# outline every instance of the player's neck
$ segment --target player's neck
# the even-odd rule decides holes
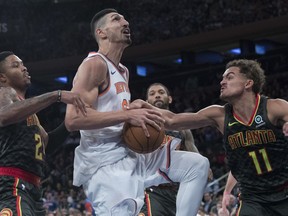
[[[25,99],[26,91],[16,88],[13,89],[16,91],[16,92],[19,98],[20,99],[24,100]]]
[[[125,48],[124,49],[123,45],[119,45],[110,43],[110,44],[99,47],[99,48],[98,52],[104,55],[105,56],[117,66],[118,66],[122,57],[123,52]]]
[[[239,99],[232,104],[233,106],[233,113],[240,117],[243,121],[247,123],[248,122],[255,111],[256,104],[258,101],[258,93],[256,96],[253,92],[253,95],[246,96],[243,98]]]

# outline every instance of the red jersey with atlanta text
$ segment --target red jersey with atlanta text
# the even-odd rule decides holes
[[[240,183],[241,191],[252,191],[253,193],[270,192],[274,191],[281,187],[284,183],[288,182],[288,142],[282,131],[282,127],[274,126],[269,120],[267,114],[267,100],[270,100],[264,96],[257,95],[257,98],[254,112],[248,124],[244,124],[239,117],[233,114],[233,107],[229,104],[225,104],[225,119],[224,144],[229,166],[233,175],[237,180]]]

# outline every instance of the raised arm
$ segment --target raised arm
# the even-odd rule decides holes
[[[173,130],[177,130],[196,129],[201,128],[207,126],[211,126],[216,127],[223,135],[224,128],[225,110],[223,106],[217,105],[212,105],[202,109],[196,113],[182,113],[176,114],[168,110],[164,109],[160,109],[142,100],[137,99],[130,105],[129,109],[135,109],[144,108],[156,110],[162,113],[162,117],[166,120],[164,125],[166,129]]]

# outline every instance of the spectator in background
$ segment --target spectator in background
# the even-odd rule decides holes
[[[148,188],[146,188],[145,197],[145,203],[143,207],[139,216],[149,215],[149,214],[157,216],[158,215],[176,215],[176,197],[179,185],[175,182],[170,182],[172,183],[162,184]],[[160,83],[153,83],[147,88],[146,95],[146,101],[152,105],[161,109],[169,109],[169,106],[172,102],[172,98],[170,92],[166,86]],[[191,130],[175,131],[170,131],[166,130],[166,136],[165,140],[169,140],[173,137],[181,138],[181,143],[177,149],[189,151],[199,153],[197,148],[194,143],[194,139]]]

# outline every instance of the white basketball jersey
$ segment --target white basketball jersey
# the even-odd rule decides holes
[[[99,129],[89,130],[80,130],[81,135],[80,144],[75,150],[74,169],[74,177],[73,184],[79,186],[88,180],[92,174],[96,172],[98,168],[105,165],[114,163],[127,155],[128,151],[126,146],[122,144],[122,140],[121,136],[124,122],[116,125]],[[92,52],[88,56],[84,61],[88,61],[97,56],[99,56],[106,62],[110,79],[108,87],[99,93],[98,97],[93,107],[99,112],[117,111],[122,109],[129,104],[131,96],[128,86],[128,69],[121,64],[117,67],[108,59],[100,53]]]
[[[119,70],[111,61],[101,54],[93,52],[88,55],[87,60],[96,56],[100,56],[106,61],[110,78],[110,83],[107,89],[100,93],[94,107],[97,111],[101,112],[114,111],[122,110],[124,106],[128,105],[131,97],[128,85],[128,69],[120,63],[119,66],[121,69]],[[92,130],[81,130],[81,134],[89,136],[96,136],[99,138],[109,138],[121,135],[124,122],[120,124],[100,129]]]

